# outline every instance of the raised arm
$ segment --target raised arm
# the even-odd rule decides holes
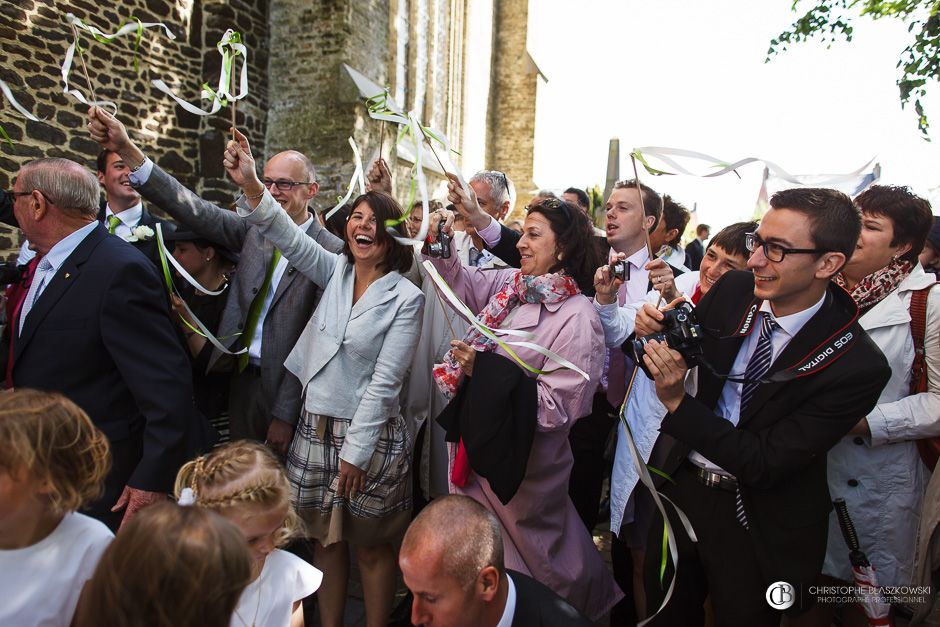
[[[321,288],[325,288],[336,267],[337,255],[326,250],[295,223],[258,179],[253,158],[246,137],[234,130],[237,141],[229,141],[223,160],[223,165],[230,177],[242,190],[243,194],[236,203],[238,213],[249,222],[258,226],[263,236],[274,245],[293,266]]]
[[[88,111],[90,137],[104,148],[116,152],[128,166],[134,170],[130,175],[130,183],[150,202],[201,236],[224,245],[233,250],[240,250],[249,226],[233,212],[206,201],[184,186],[176,179],[151,161],[129,137],[125,126],[108,112],[95,106]]]

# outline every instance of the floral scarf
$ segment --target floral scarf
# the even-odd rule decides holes
[[[898,287],[903,280],[909,275],[913,268],[913,264],[909,261],[895,258],[889,264],[865,277],[851,290],[850,295],[862,312],[877,304]],[[842,271],[833,278],[834,282],[844,288],[847,286]]]
[[[536,276],[526,275],[519,272],[498,292],[493,296],[477,317],[478,321],[489,328],[498,328],[513,309],[523,303],[554,303],[562,301],[581,292],[574,279],[564,274],[559,273]],[[463,375],[462,371],[451,350],[446,354],[442,363],[435,365],[432,372],[436,383],[448,400],[455,396]],[[472,325],[462,340],[475,350],[482,352],[494,351],[497,343],[481,333]]]

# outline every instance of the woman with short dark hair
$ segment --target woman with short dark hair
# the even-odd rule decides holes
[[[470,496],[496,515],[504,533],[506,566],[538,579],[594,621],[605,615],[622,596],[567,494],[573,459],[567,435],[575,421],[589,414],[605,359],[603,333],[597,311],[581,291],[592,288],[593,273],[600,263],[592,227],[583,212],[555,197],[531,204],[518,245],[521,261],[520,269],[485,270],[460,264],[455,253],[449,259],[429,258],[453,291],[488,328],[529,333],[532,337],[504,336],[509,349],[472,327],[434,369],[434,379],[446,397],[453,399],[439,421],[446,423],[449,441],[457,442],[450,476],[452,491]],[[449,199],[456,205],[471,206],[477,201],[452,182]],[[582,371],[584,375],[531,347],[543,347]],[[449,211],[441,214],[450,222]]]
[[[246,140],[238,133],[240,145],[230,141],[223,162],[229,174],[245,193],[237,204],[239,214],[258,226],[263,236],[276,246],[293,267],[323,289],[322,299],[284,365],[302,385],[303,406],[287,458],[287,473],[299,513],[316,545],[313,564],[327,575],[318,593],[321,622],[327,627],[342,626],[349,568],[348,544],[357,547],[368,627],[385,626],[395,594],[396,546],[411,519],[411,442],[398,397],[421,330],[424,295],[401,274],[412,266],[412,246],[395,241],[391,233],[405,237],[401,206],[384,192],[369,191],[354,200],[343,233],[343,254],[329,253],[298,227],[258,179]]]
[[[917,260],[933,222],[929,203],[903,187],[873,186],[854,200],[862,215],[862,230],[854,254],[834,280],[849,291],[860,310],[859,323],[883,352],[893,370],[875,408],[832,448],[828,456],[829,489],[833,498],[845,498],[863,549],[875,567],[880,586],[906,586],[911,580],[917,526],[930,473],[919,456],[916,439],[940,434],[940,288],[934,286],[934,275],[926,274]],[[915,295],[925,297],[924,353],[929,390],[912,394],[912,368],[915,352],[911,328]],[[829,539],[823,574],[845,582],[853,581],[852,565],[834,512],[830,517]],[[845,625],[868,624],[857,607],[842,618]],[[820,619],[819,624],[829,624],[829,616]]]

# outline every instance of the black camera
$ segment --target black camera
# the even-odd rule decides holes
[[[610,273],[612,279],[619,279],[623,282],[627,282],[630,278],[629,266],[625,260],[617,260],[609,265]]]
[[[436,241],[428,245],[428,255],[435,258],[448,259],[451,257],[451,250],[450,243],[452,238],[444,232],[444,220],[441,220],[438,225],[438,231]]]
[[[670,348],[679,352],[683,357],[688,367],[692,368],[698,364],[703,354],[702,346],[703,332],[696,319],[692,305],[687,302],[681,302],[675,308],[663,311],[664,317],[662,324],[665,328],[662,332],[651,334],[631,341],[633,358],[646,374],[652,378],[643,360],[647,343],[652,340],[664,343]]]

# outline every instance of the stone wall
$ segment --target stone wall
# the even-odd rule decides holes
[[[105,45],[83,36],[86,64],[96,97],[117,102],[119,117],[126,123],[134,139],[163,167],[208,199],[228,203],[235,189],[223,178],[220,162],[229,116],[207,118],[188,114],[150,84],[152,78],[162,77],[180,97],[197,102],[202,81],[216,85],[221,60],[214,46],[226,28],[233,27],[244,33],[249,50],[250,95],[237,106],[238,125],[262,148],[268,85],[263,79],[267,68],[267,0],[234,0],[223,2],[180,0],[127,0],[115,5],[84,0],[0,0],[0,78],[9,84],[17,100],[45,122],[30,122],[17,115],[6,102],[0,110],[0,122],[14,140],[14,146],[0,145],[0,187],[7,189],[21,163],[43,156],[65,157],[93,166],[99,148],[88,138],[85,126],[86,107],[61,91],[60,66],[73,35],[63,16],[69,12],[108,33],[136,16],[145,22],[165,22],[177,37],[173,42],[154,30],[146,30],[140,49],[140,73],[133,70],[132,36]],[[70,75],[70,84],[90,95],[77,57]],[[6,230],[0,248],[7,253],[16,243]]]

